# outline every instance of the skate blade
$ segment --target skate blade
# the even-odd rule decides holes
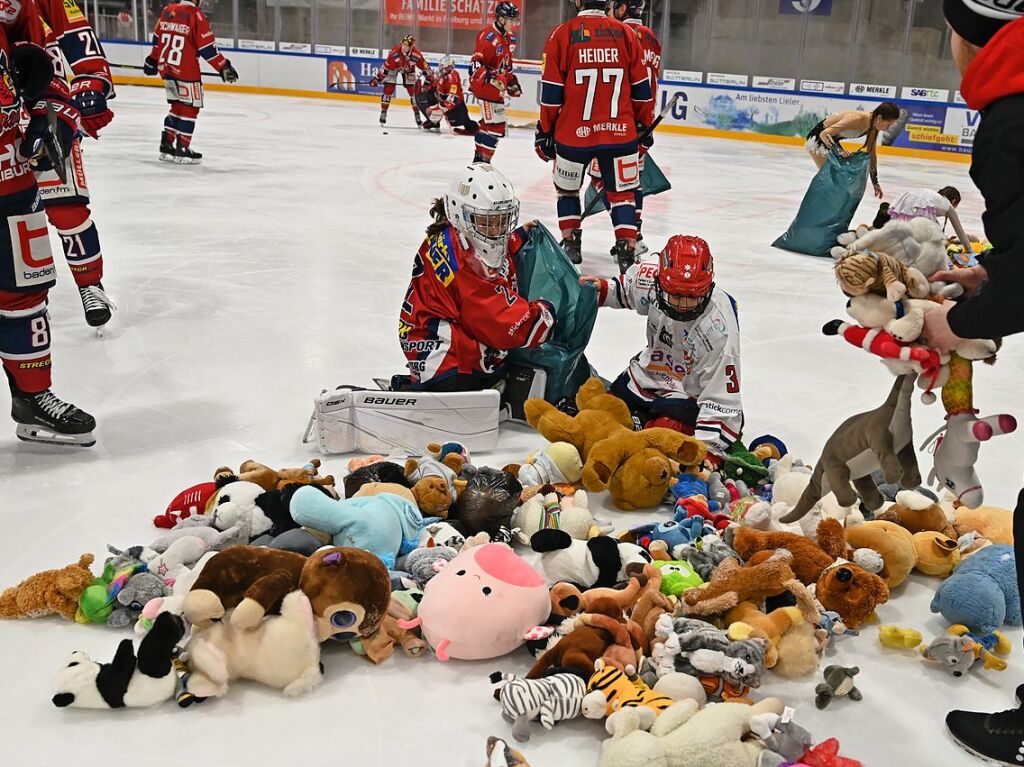
[[[174,155],[165,153],[160,153],[159,160],[163,162],[174,163],[175,159]]]
[[[63,447],[92,447],[97,443],[93,433],[77,434],[63,434],[55,432],[43,426],[18,424],[16,428],[16,436],[23,441],[34,443],[46,444]]]
[[[177,164],[192,165],[197,165],[201,163],[201,159],[183,158],[176,158],[175,161]]]

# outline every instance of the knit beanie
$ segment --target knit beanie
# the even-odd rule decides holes
[[[968,42],[981,48],[1007,23],[1024,16],[1024,3],[1019,0],[944,0],[944,12],[946,20],[955,32]]]

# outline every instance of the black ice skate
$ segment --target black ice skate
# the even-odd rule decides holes
[[[440,133],[440,123],[435,123],[428,119],[424,120],[421,126],[424,131],[431,132],[436,132]]]
[[[568,256],[573,264],[580,264],[582,261],[581,245],[582,233],[582,229],[574,229],[569,237],[562,239],[560,243],[561,246]]]
[[[485,159],[480,151],[476,151],[474,154],[473,163],[486,163],[489,162]]]
[[[413,111],[417,127],[423,127],[423,120],[419,111],[415,109]]]
[[[98,333],[102,334],[102,328],[110,321],[112,313],[116,308],[105,292],[101,282],[93,286],[78,287],[82,302],[87,324],[97,329]]]
[[[381,127],[384,127],[386,125],[387,117],[387,110],[382,109],[380,113],[379,122]]]
[[[31,394],[12,390],[12,418],[17,423],[16,434],[20,440],[63,446],[92,447],[96,441],[93,432],[97,423],[92,416],[69,403],[62,401],[48,389],[42,392]]]
[[[629,242],[624,239],[616,240],[616,244],[613,252],[621,274],[625,274],[628,269],[636,262],[636,255],[635,248],[627,243]]]
[[[643,241],[642,235],[638,233],[636,241],[636,245],[634,253],[635,257],[634,261],[650,251],[649,249]],[[617,244],[610,250],[610,254],[614,257],[618,254],[618,245]]]
[[[159,160],[166,162],[175,162],[175,149],[173,144],[166,134],[162,134],[161,137],[159,153]]]
[[[179,138],[175,151],[175,161],[179,164],[197,164],[201,163],[203,155],[191,149],[190,146],[185,146]]]

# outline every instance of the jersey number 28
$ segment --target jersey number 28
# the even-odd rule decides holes
[[[163,33],[161,36],[161,47],[166,53],[166,63],[172,66],[177,66],[181,64],[182,57],[185,44],[185,38],[177,34]]]
[[[620,68],[586,68],[575,70],[575,85],[586,85],[587,90],[582,115],[582,120],[587,121],[591,120],[596,92],[599,78],[603,83],[613,83],[610,107],[608,118],[613,119],[618,118],[619,106],[619,98],[622,82],[624,78],[624,70]]]

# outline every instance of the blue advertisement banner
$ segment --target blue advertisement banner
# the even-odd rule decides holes
[[[346,56],[328,58],[326,68],[326,88],[327,92],[366,95],[379,95],[381,91],[380,87],[370,87],[370,80],[383,64],[383,59]]]

